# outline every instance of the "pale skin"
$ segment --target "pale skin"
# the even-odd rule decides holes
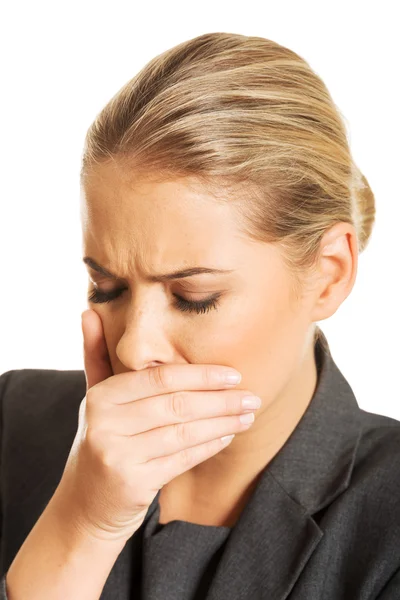
[[[82,185],[82,213],[83,253],[118,277],[114,281],[88,266],[89,296],[96,287],[103,292],[123,290],[120,296],[109,302],[88,304],[101,318],[113,373],[142,370],[159,364],[192,363],[225,365],[237,369],[243,376],[236,389],[248,390],[262,399],[262,405],[255,413],[255,422],[248,430],[238,433],[229,446],[166,484],[160,492],[160,523],[180,519],[204,525],[234,525],[256,484],[260,473],[282,447],[302,417],[314,393],[317,379],[313,342],[314,324],[333,315],[352,290],[357,273],[358,251],[356,232],[353,226],[344,222],[337,223],[326,232],[321,244],[321,258],[303,296],[295,301],[291,292],[292,281],[278,246],[251,240],[239,231],[238,213],[232,203],[220,204],[191,177],[154,182],[148,175],[144,178],[114,162],[96,166]],[[223,274],[198,274],[190,277],[160,282],[146,282],[144,276],[184,269],[195,266],[232,270]],[[187,301],[204,301],[218,293],[217,307],[203,313],[183,312],[175,305],[174,293]]]

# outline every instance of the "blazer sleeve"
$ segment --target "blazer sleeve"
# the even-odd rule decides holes
[[[2,554],[3,548],[2,540],[3,520],[2,508],[3,486],[2,468],[3,444],[3,399],[12,371],[7,371],[0,376],[0,481],[1,485],[0,490],[0,551]],[[8,600],[6,585],[6,574],[2,574],[0,581],[0,600]]]

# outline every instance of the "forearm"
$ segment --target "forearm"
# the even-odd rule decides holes
[[[23,543],[8,570],[6,578],[7,595],[9,600],[98,600],[115,561],[125,545],[124,541],[112,542],[95,539],[72,525],[68,517],[62,518],[53,510],[51,500]]]

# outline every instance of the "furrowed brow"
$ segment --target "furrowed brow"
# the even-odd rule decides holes
[[[171,280],[186,278],[196,275],[207,273],[208,274],[225,274],[233,272],[233,269],[219,269],[197,266],[186,268],[185,269],[163,274],[145,275],[145,280],[149,282],[163,282]],[[100,265],[91,257],[84,257],[83,262],[93,270],[99,273],[109,279],[117,280],[121,278],[111,272],[107,269]]]

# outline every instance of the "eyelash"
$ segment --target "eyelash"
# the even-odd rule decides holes
[[[201,314],[217,308],[220,295],[220,293],[206,300],[197,302],[192,301],[188,301],[181,297],[175,294],[173,294],[176,299],[174,306],[182,312],[187,312]],[[125,289],[120,289],[110,292],[104,292],[95,288],[92,293],[88,298],[89,302],[98,304],[111,302],[120,296]]]

